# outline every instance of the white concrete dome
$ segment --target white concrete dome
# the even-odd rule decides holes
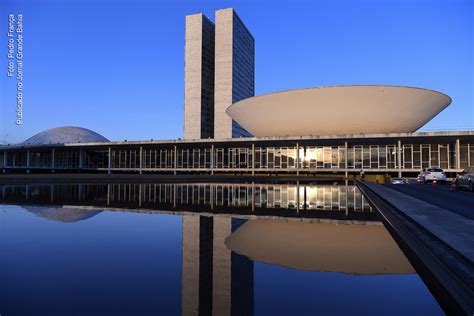
[[[46,130],[35,135],[26,140],[21,144],[30,145],[60,144],[73,143],[103,142],[109,142],[109,140],[101,135],[91,130],[79,127],[69,126],[59,127]]]
[[[366,134],[407,133],[414,132],[425,124],[450,104],[452,100],[449,96],[439,92],[422,88],[378,85],[363,85],[359,86],[338,86],[302,89],[285,91],[262,95],[242,100],[231,105],[226,111],[229,116],[256,137],[269,136],[308,136],[331,135]]]

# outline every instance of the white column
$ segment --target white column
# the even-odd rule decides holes
[[[299,176],[300,162],[299,147],[299,143],[296,143],[296,172],[297,176]]]
[[[108,174],[111,174],[112,170],[111,172],[112,155],[112,151],[110,146],[108,149]]]
[[[348,175],[348,144],[346,140],[345,145],[344,155],[345,159],[345,176],[347,179]]]
[[[84,167],[84,153],[83,149],[80,149],[79,154],[79,169],[83,169]]]
[[[174,175],[178,174],[177,173],[177,169],[176,171],[177,165],[177,147],[175,144],[174,149],[174,159],[173,163]]]
[[[402,166],[402,162],[401,164],[402,158],[402,153],[401,142],[399,139],[397,142],[397,165],[399,170],[398,173],[398,177],[401,178],[402,176],[402,170],[401,172]]]
[[[455,146],[456,163],[456,167],[457,169],[461,169],[460,156],[460,140],[458,139],[456,139]]]
[[[143,150],[142,146],[140,146],[139,155],[140,155],[139,158],[139,174],[142,174],[143,164]]]
[[[211,148],[211,175],[215,174],[214,173],[214,145],[212,145]]]
[[[256,175],[255,174],[255,145],[256,144],[252,143],[252,166],[251,164],[252,170],[252,176]]]

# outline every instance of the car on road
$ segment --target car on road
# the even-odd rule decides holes
[[[465,188],[469,190],[470,192],[474,192],[474,167],[473,166],[469,167],[468,167],[458,174],[455,180],[456,187],[459,188]]]
[[[426,184],[427,182],[431,182],[438,181],[436,182],[446,183],[446,179],[447,179],[446,175],[443,170],[443,169],[439,168],[435,168],[431,167],[433,168],[424,168],[418,176],[417,181]]]
[[[423,179],[424,178],[420,175],[422,174],[419,174],[416,179],[416,182],[419,183],[417,184],[422,183]]]
[[[408,184],[408,180],[401,178],[394,178],[391,180],[391,184]]]

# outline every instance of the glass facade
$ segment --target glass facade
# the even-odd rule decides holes
[[[463,169],[469,166],[474,166],[474,143],[470,143],[472,144],[461,144],[460,147],[460,168]]]
[[[232,38],[233,42],[232,49],[232,103],[255,95],[255,81],[254,38],[245,26],[238,15],[234,11],[232,21],[233,25],[232,27],[233,31]],[[232,120],[232,133],[233,137],[248,137],[252,135],[236,122]]]
[[[137,171],[212,170],[271,171],[286,170],[290,172],[296,170],[305,171],[371,170],[375,171],[420,170],[426,167],[439,167],[445,169],[462,169],[474,163],[474,143],[460,143],[458,160],[455,143],[421,144],[402,144],[399,149],[396,144],[378,145],[353,145],[343,146],[312,146],[304,145],[284,146],[260,146],[236,143],[236,146],[228,147],[215,146],[210,143],[206,148],[202,142],[193,147],[189,144],[179,144],[175,146],[147,145],[107,146],[92,149],[86,146],[53,149],[5,150],[0,153],[0,163],[3,168],[25,168],[84,169]]]
[[[202,31],[201,76],[201,120],[201,138],[214,137],[214,50],[215,44],[214,40],[215,32],[215,25],[207,17],[203,16],[202,19]]]
[[[66,169],[70,168],[72,169],[79,168],[80,158],[80,150],[56,150],[55,149],[54,156],[52,152],[52,157],[54,157],[54,161],[51,161],[51,165],[55,168],[62,169]]]

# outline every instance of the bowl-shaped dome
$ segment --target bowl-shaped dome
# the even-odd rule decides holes
[[[30,145],[58,144],[73,143],[101,142],[108,142],[109,140],[101,135],[97,133],[87,129],[79,127],[65,126],[67,127],[59,127],[46,130],[35,135],[26,140],[21,144]]]
[[[399,133],[414,132],[425,124],[451,103],[451,98],[443,93],[421,88],[376,85],[378,86],[340,86],[302,89],[278,92],[249,98],[232,104],[227,110],[228,115],[255,136],[304,136],[360,134]]]

